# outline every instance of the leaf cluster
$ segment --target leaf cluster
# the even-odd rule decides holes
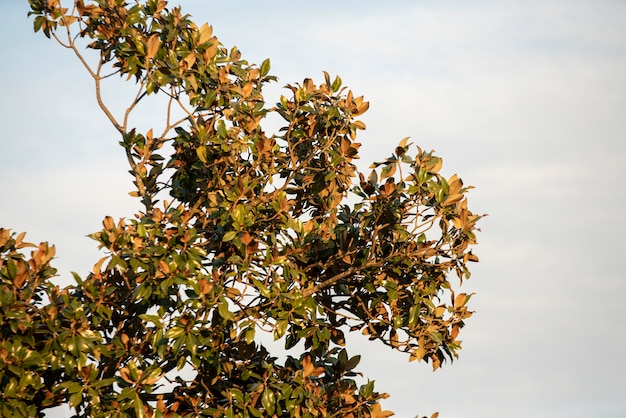
[[[85,278],[75,275],[76,285],[60,290],[49,283],[55,272],[49,265],[55,249],[42,243],[28,260],[19,250],[31,244],[0,229],[0,276],[2,280],[0,375],[4,415],[35,415],[48,407],[68,403],[78,416],[343,417],[382,417],[392,415],[379,404],[388,395],[374,391],[373,381],[359,385],[358,356],[350,357],[345,348],[345,333],[357,331],[416,360],[430,362],[435,370],[460,350],[459,332],[471,314],[466,305],[471,295],[454,291],[450,275],[469,279],[468,263],[479,259],[469,249],[475,242],[477,216],[467,208],[466,188],[460,178],[441,176],[442,159],[418,148],[414,155],[406,137],[386,160],[373,164],[367,178],[355,165],[360,145],[355,137],[366,125],[358,119],[368,108],[368,103],[325,72],[319,85],[309,78],[288,86],[277,104],[267,107],[261,90],[272,80],[269,59],[257,66],[244,61],[238,48],[225,49],[207,24],[199,27],[178,8],[170,9],[164,0],[134,1],[112,0],[76,1],[71,9],[63,8],[59,0],[29,0],[35,28],[73,51],[95,80],[98,104],[119,133],[142,210],[131,219],[103,219],[103,228],[91,236],[106,253]],[[129,125],[129,116],[145,98],[156,93],[167,97],[167,119],[163,133],[141,132]],[[104,80],[115,74],[136,82],[138,93],[121,118],[114,117],[100,94]],[[284,345],[288,357],[279,361],[259,340],[267,332]],[[98,55],[97,65],[90,66],[75,42],[83,37]],[[260,123],[273,113],[283,119],[283,126],[277,133],[267,134]],[[160,155],[166,144],[172,151],[170,156]],[[174,121],[173,108],[184,116]]]

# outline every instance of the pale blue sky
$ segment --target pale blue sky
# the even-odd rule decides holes
[[[442,418],[571,418],[626,417],[626,359],[625,275],[622,265],[626,258],[625,188],[626,162],[626,2],[617,1],[451,1],[343,2],[233,1],[181,0],[183,7],[200,23],[208,20],[225,46],[237,45],[252,63],[270,57],[279,82],[267,95],[275,98],[280,86],[310,77],[320,80],[322,69],[341,76],[345,83],[372,103],[364,119],[369,128],[362,134],[362,166],[385,157],[405,135],[423,148],[436,150],[444,159],[444,173],[455,173],[477,188],[470,193],[470,204],[476,212],[488,212],[475,252],[482,258],[463,290],[477,293],[470,303],[476,313],[462,332],[464,346],[458,361],[432,374],[428,365],[407,362],[406,357],[356,338],[350,353],[364,355],[360,369],[391,397],[383,404],[402,418],[439,411]],[[103,216],[131,216],[136,204],[125,194],[133,188],[114,132],[96,106],[90,81],[73,56],[41,35],[34,35],[25,0],[0,4],[5,23],[0,26],[1,82],[0,119],[4,133],[0,139],[0,226],[27,231],[32,241],[48,240],[57,244],[57,265],[67,282],[70,269],[85,274],[99,255],[85,235],[98,229]],[[148,110],[137,121],[147,125],[155,118]],[[116,91],[111,101],[122,100]]]

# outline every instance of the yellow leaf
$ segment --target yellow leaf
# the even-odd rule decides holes
[[[458,178],[456,174],[455,174],[448,179],[449,189],[449,194],[458,194],[461,189],[463,185],[463,184],[462,180]]]
[[[351,394],[347,393],[343,393],[342,392],[341,397],[347,405],[353,404],[357,402],[356,401],[354,397]]]
[[[60,26],[69,26],[77,20],[78,19],[74,16],[66,15],[64,16],[62,16],[60,20],[58,22]]]
[[[253,87],[252,83],[247,83],[242,89],[242,97],[245,98],[249,96],[252,91]]]
[[[10,230],[2,228],[0,228],[0,246],[4,246],[8,241],[10,238]],[[23,233],[19,235],[21,236],[26,234],[24,233]]]
[[[103,221],[103,225],[106,230],[113,230],[115,227],[115,225],[112,217],[108,216],[107,215]]]
[[[169,266],[164,260],[160,260],[159,263],[159,265],[162,271],[167,274],[168,273],[170,272],[170,268]]]
[[[22,232],[16,237],[15,242],[15,246],[19,248],[19,247],[26,235],[26,232]]]
[[[459,307],[465,304],[467,297],[468,296],[464,293],[457,295],[454,301],[454,305],[455,307]]]
[[[471,253],[471,251],[464,256],[464,261],[466,262],[470,261],[474,262],[478,262],[479,260],[479,258],[475,255]]]
[[[206,165],[207,161],[207,150],[206,146],[201,146],[196,149],[196,153],[201,162],[205,163]]]
[[[356,129],[365,130],[366,128],[366,127],[365,123],[359,120],[358,120],[353,123],[353,127],[354,125]]]
[[[369,102],[367,102],[363,101],[363,96],[358,96],[354,101],[356,105],[356,111],[352,113],[354,114],[352,115],[358,115],[362,114],[368,110],[369,106]]]
[[[426,354],[426,350],[421,346],[420,345],[417,349],[411,352],[409,360],[410,362],[416,360],[420,362],[422,361]]]
[[[185,63],[187,64],[187,68],[191,68],[194,64],[196,60],[196,54],[192,52],[184,58]]]
[[[211,40],[213,30],[212,26],[211,26],[206,23],[204,23],[200,29],[200,34],[199,43],[202,44]]]
[[[351,144],[351,141],[348,139],[344,137],[341,140],[341,149],[343,154],[347,154]]]
[[[447,196],[443,203],[442,202],[442,206],[446,206],[451,205],[458,202],[464,198],[463,194],[452,194],[448,196]]]
[[[107,257],[109,256],[101,258],[94,266],[93,269],[93,273],[99,276],[101,271],[101,268],[102,264],[110,257]]]
[[[161,44],[158,34],[153,34],[149,39],[147,43],[147,47],[146,58],[148,60],[154,57],[156,54]]]
[[[436,162],[430,170],[431,173],[438,173],[442,167],[443,163],[443,161],[442,159],[437,157],[433,157]]]
[[[381,407],[379,403],[377,403],[372,406],[371,414],[371,418],[383,418],[395,415],[392,411],[386,410],[381,410]]]

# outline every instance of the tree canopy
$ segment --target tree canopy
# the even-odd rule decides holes
[[[407,353],[408,359],[428,362],[435,369],[458,355],[460,330],[471,313],[466,305],[471,295],[457,292],[453,283],[470,277],[467,263],[478,260],[469,247],[476,242],[476,222],[480,219],[467,208],[466,187],[457,175],[441,175],[442,159],[402,139],[386,160],[373,163],[369,174],[360,173],[354,160],[358,158],[357,132],[366,126],[358,119],[368,108],[368,103],[326,72],[318,83],[309,78],[287,86],[276,105],[265,104],[262,87],[274,80],[268,59],[257,65],[248,63],[237,48],[222,45],[208,24],[198,26],[181,9],[161,0],[78,0],[66,8],[57,0],[29,0],[35,29],[73,51],[94,81],[97,103],[118,132],[142,210],[129,219],[104,218],[102,229],[90,235],[105,253],[86,277],[74,273],[75,285],[62,288],[53,284],[55,246],[25,242],[25,235],[0,228],[0,416],[41,416],[46,409],[67,403],[77,416],[133,417],[383,417],[393,415],[379,403],[388,395],[375,391],[373,382],[359,379],[359,355],[349,356],[345,347],[346,332],[359,332],[391,349]],[[131,113],[153,94],[162,98],[167,110],[163,129],[141,132],[129,124]],[[114,115],[101,95],[108,77],[122,77],[136,84],[137,94],[121,116]],[[283,345],[289,355],[277,358],[261,341],[265,333]],[[270,115],[279,115],[284,125],[276,133],[267,133],[261,124]],[[98,56],[93,65],[81,45]]]

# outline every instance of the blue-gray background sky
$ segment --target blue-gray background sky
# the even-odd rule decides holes
[[[626,307],[625,261],[626,257],[626,2],[617,0],[461,1],[234,1],[179,0],[198,23],[209,22],[225,46],[237,45],[249,61],[259,63],[268,56],[280,86],[310,77],[321,81],[323,70],[340,75],[348,87],[370,100],[370,109],[363,119],[369,128],[360,136],[362,167],[387,156],[404,136],[444,157],[444,174],[457,174],[477,188],[470,193],[470,207],[477,213],[487,213],[475,252],[481,259],[463,290],[477,293],[470,303],[476,313],[462,332],[463,346],[459,360],[434,373],[427,364],[409,363],[407,357],[355,337],[350,353],[363,355],[360,370],[391,396],[383,405],[402,418],[439,411],[442,418],[590,417],[619,418],[626,417]],[[0,226],[28,232],[29,240],[55,242],[61,281],[69,282],[70,270],[85,275],[100,256],[86,235],[99,229],[103,216],[130,217],[139,206],[126,193],[133,189],[115,133],[95,104],[92,82],[74,56],[40,34],[33,34],[26,1],[2,0],[0,35],[0,98]],[[146,110],[138,119],[144,125],[159,117]],[[276,100],[279,89],[268,90],[268,101]],[[121,100],[116,92],[109,97],[113,103]]]

